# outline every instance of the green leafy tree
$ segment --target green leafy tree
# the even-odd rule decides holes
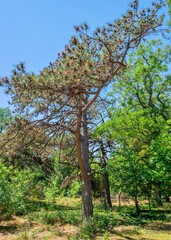
[[[113,154],[113,159],[112,164],[114,165],[112,169],[114,178],[117,183],[117,188],[126,192],[135,199],[137,213],[139,215],[138,196],[147,196],[150,204],[152,193],[158,195],[159,199],[165,193],[167,195],[170,182],[170,157],[169,152],[170,144],[168,140],[170,136],[170,126],[169,124],[171,115],[170,100],[170,76],[168,73],[168,65],[171,61],[170,56],[171,51],[169,46],[163,47],[160,41],[151,41],[144,45],[140,45],[136,53],[130,55],[129,70],[122,77],[122,81],[119,81],[114,84],[114,89],[119,99],[115,108],[111,114],[113,115],[112,119],[108,121],[97,131],[101,131],[101,134],[105,134],[106,131],[111,133],[113,141],[115,141],[116,149]]]
[[[159,192],[159,189],[163,194],[170,184],[170,181],[168,177],[169,173],[170,159],[168,156],[168,147],[162,143],[163,139],[162,136],[162,132],[165,131],[166,124],[162,117],[151,118],[142,111],[131,112],[130,110],[123,109],[115,113],[114,119],[106,123],[106,128],[110,129],[113,138],[117,146],[116,150],[114,150],[109,166],[111,178],[114,178],[114,185],[114,190],[124,192],[131,196],[135,201],[137,212],[139,215],[139,209],[138,198],[143,196],[149,200],[149,205],[151,209],[151,199],[154,194]],[[157,132],[160,131],[160,134]]]
[[[114,93],[116,88],[117,93],[120,93],[120,98],[122,98],[121,104],[124,106],[126,105],[135,110],[140,109],[149,110],[150,116],[162,116],[166,121],[170,116],[170,107],[171,103],[170,96],[170,88],[171,76],[168,71],[171,60],[171,50],[170,46],[163,46],[161,40],[153,40],[144,45],[140,45],[137,52],[131,54],[129,60],[129,64],[128,71],[126,71],[122,77],[122,81],[119,81],[114,84]]]

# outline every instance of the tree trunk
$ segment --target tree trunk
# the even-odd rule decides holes
[[[148,194],[148,199],[149,211],[151,211],[151,194]]]
[[[87,178],[82,177],[82,220],[85,221],[87,220],[87,218],[93,215],[93,206],[92,199],[91,182],[91,176],[89,175],[87,175]]]
[[[121,198],[122,192],[119,192],[118,195],[119,207],[121,207]]]
[[[138,199],[138,188],[137,183],[136,181],[135,192],[135,204],[136,212],[136,216],[139,217],[140,215],[140,211]]]
[[[162,195],[161,191],[162,193],[160,183],[157,187],[155,194],[155,200],[158,205],[161,206],[163,205],[162,199]]]
[[[82,219],[83,221],[87,220],[87,218],[93,215],[93,208],[92,197],[91,178],[91,174],[89,160],[89,153],[88,136],[87,125],[86,112],[83,116],[82,112],[81,99],[80,100],[80,108],[78,112],[77,122],[76,135],[76,143],[77,155],[79,166],[81,172],[82,186]],[[82,133],[81,135],[81,131],[82,129]]]
[[[82,177],[82,218],[84,222],[88,217],[93,215],[93,210],[92,195],[91,176],[91,172],[89,160],[89,140],[87,122],[87,113],[86,111],[83,115],[83,127],[82,140],[81,145],[82,143],[82,155],[85,171],[86,169],[86,178],[84,177]]]
[[[104,142],[100,141],[100,147],[102,156],[101,157],[101,162],[100,164],[103,169],[103,183],[104,199],[104,203],[105,209],[112,208],[111,196],[110,195],[110,190],[109,177],[107,172],[106,171],[106,153],[104,148],[103,143]]]
[[[167,202],[171,203],[171,202],[170,198],[167,194],[165,198],[166,199],[166,203]]]
[[[136,194],[135,200],[136,214],[137,217],[141,216],[140,215],[140,210],[137,196]]]
[[[112,208],[112,204],[110,194],[109,180],[108,175],[105,171],[103,174],[103,180],[104,194],[104,199],[105,209]]]

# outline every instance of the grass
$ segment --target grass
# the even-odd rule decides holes
[[[40,239],[44,240],[48,239],[75,240],[93,239],[102,240],[158,240],[171,240],[171,206],[168,204],[160,208],[156,208],[149,212],[145,205],[142,209],[141,216],[137,219],[133,213],[134,210],[131,204],[120,207],[114,206],[113,210],[105,211],[103,209],[102,203],[99,201],[95,201],[94,216],[88,220],[85,224],[81,225],[81,199],[72,198],[68,198],[56,198],[56,204],[48,203],[44,201],[33,201],[31,205],[30,212],[24,216],[15,216],[8,220],[1,221],[0,228],[0,240],[13,240],[11,239],[20,240],[27,240]]]

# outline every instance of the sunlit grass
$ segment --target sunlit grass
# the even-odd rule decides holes
[[[10,220],[2,221],[0,229],[0,237],[6,234],[13,236],[11,239],[17,239],[19,240],[26,239],[30,240],[35,239],[52,239],[75,240],[86,239],[113,240],[111,239],[120,240],[131,239],[138,240],[142,239],[149,240],[171,240],[171,209],[169,204],[167,204],[163,207],[155,208],[150,212],[145,205],[142,209],[141,217],[136,218],[134,214],[134,208],[132,204],[124,206],[118,207],[115,204],[112,210],[105,211],[103,208],[103,202],[100,200],[94,200],[94,215],[87,223],[82,226],[81,217],[81,198],[58,197],[55,203],[35,200],[30,203],[30,210],[27,215],[23,216],[14,217]]]

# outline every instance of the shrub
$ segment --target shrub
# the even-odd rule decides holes
[[[4,217],[6,216],[10,216],[12,214],[24,214],[28,211],[29,205],[29,203],[28,198],[32,191],[34,187],[36,175],[31,169],[25,169],[21,171],[10,166],[11,167],[7,167],[2,163],[0,161],[0,215]]]
[[[117,225],[116,221],[111,214],[106,214],[108,215],[96,215],[92,217],[90,217],[87,221],[83,223],[80,233],[81,233],[81,237],[84,237],[84,239],[91,239],[95,237],[97,235],[101,235],[108,231],[111,228],[116,225]]]

